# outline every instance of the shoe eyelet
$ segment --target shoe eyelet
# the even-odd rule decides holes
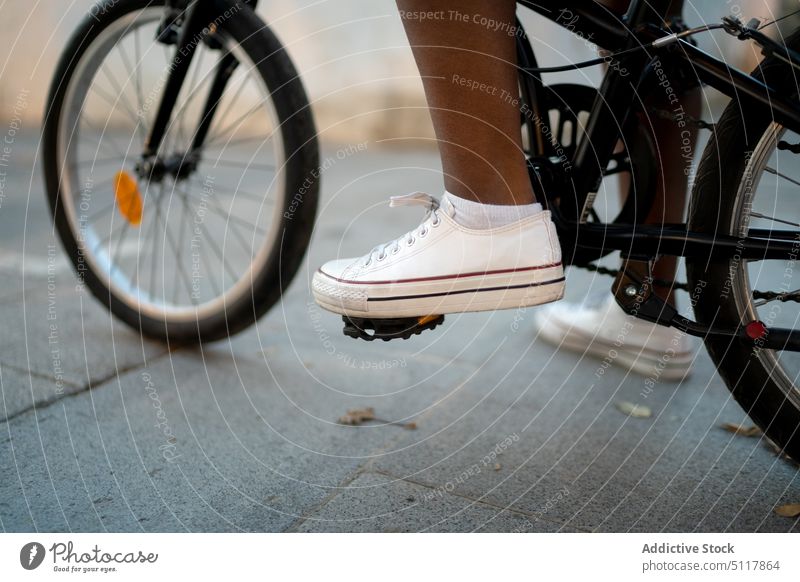
[[[427,228],[423,228],[418,232],[418,236],[421,238],[423,238],[428,234],[428,230]]]
[[[391,254],[394,255],[395,255],[400,252],[401,249],[398,245],[391,250]]]
[[[379,262],[381,262],[386,259],[386,254],[382,252],[382,253],[377,256],[376,259]]]
[[[411,246],[415,243],[416,239],[412,236],[408,238],[406,242],[407,246]]]
[[[364,267],[369,267],[372,263],[372,259],[371,257],[364,263]]]
[[[439,215],[435,215],[434,219],[431,221],[431,225],[434,227],[438,227],[441,222],[441,219],[437,216]]]

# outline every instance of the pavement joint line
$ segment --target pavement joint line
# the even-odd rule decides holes
[[[365,465],[361,465],[354,471],[346,476],[335,488],[320,501],[312,506],[304,513],[292,522],[288,527],[283,530],[284,533],[296,533],[303,524],[310,519],[313,514],[318,512],[344,491],[347,486],[363,474],[365,474]]]
[[[55,381],[52,375],[42,372],[27,369],[26,367],[4,361],[0,361],[0,366],[18,372],[25,374],[28,374],[33,377],[46,380]],[[66,379],[62,379],[62,382],[76,388],[82,388],[85,386],[79,383]]]
[[[517,508],[505,507],[484,499],[477,499],[471,496],[446,490],[443,494],[464,499],[490,508],[515,514],[527,518],[534,518],[535,514]],[[443,485],[434,485],[406,477],[400,477],[384,470],[378,469],[371,469],[363,472],[376,474],[393,479],[402,481],[428,489],[435,490],[441,489]],[[536,520],[544,521],[564,527],[568,524],[560,520],[550,519],[542,517],[536,517]],[[593,530],[583,527],[571,525],[572,528],[589,533]]]
[[[7,424],[18,417],[31,411],[36,411],[48,408],[54,404],[64,400],[82,395],[92,390],[97,390],[116,378],[147,365],[149,362],[144,361],[121,368],[110,374],[97,380],[90,379],[86,384],[81,385],[79,390],[51,400],[46,400],[38,404],[36,403],[9,416],[4,420],[0,421],[0,425]],[[163,352],[155,355],[149,358],[149,361],[158,361],[166,355],[173,353],[173,350],[167,349]],[[71,383],[72,386],[80,386],[76,384]],[[45,378],[52,380],[49,376]]]

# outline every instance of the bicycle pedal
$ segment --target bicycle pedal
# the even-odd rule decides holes
[[[344,335],[357,339],[362,339],[369,341],[380,339],[384,341],[395,339],[407,339],[426,330],[433,329],[444,321],[444,315],[430,315],[421,317],[399,318],[364,318],[343,316],[344,326],[343,331]]]

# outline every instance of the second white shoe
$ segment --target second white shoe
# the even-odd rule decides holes
[[[421,192],[392,198],[391,206],[422,204],[428,208],[428,215],[418,228],[394,240],[376,247],[363,257],[330,261],[322,266],[314,275],[312,286],[314,298],[321,307],[333,312],[354,317],[393,318],[526,307],[554,301],[563,297],[564,279],[559,242],[548,210],[499,228],[480,230],[464,228],[454,220],[452,206],[446,203],[441,207],[436,199]]]
[[[538,337],[558,347],[582,354],[589,354],[653,379],[680,380],[688,376],[693,356],[693,351],[689,336],[679,330],[657,325],[626,314],[616,303],[610,291],[600,296],[591,297],[582,304],[562,303],[544,308],[534,314],[534,322],[538,329]]]

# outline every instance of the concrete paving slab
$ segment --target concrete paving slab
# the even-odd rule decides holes
[[[26,285],[25,294],[19,302],[0,304],[0,318],[6,329],[16,331],[0,335],[0,362],[31,370],[37,374],[83,386],[109,378],[117,373],[141,365],[145,360],[165,354],[168,349],[162,344],[146,340],[110,315],[87,290],[76,290],[77,280],[71,272],[63,270],[53,275],[51,279],[36,277]]]
[[[50,378],[42,377],[25,370],[20,370],[0,363],[0,423],[36,405],[46,405],[65,396],[76,393],[85,389],[81,386],[64,381],[56,381]]]
[[[534,515],[524,515],[452,495],[446,492],[378,474],[366,473],[359,476],[320,509],[306,517],[295,530],[305,532],[509,532],[543,533],[556,531],[562,525],[546,521]]]
[[[644,398],[644,379],[606,370],[602,381],[591,381],[598,361],[586,358],[576,362],[573,356],[538,343],[521,358],[506,353],[504,357],[490,360],[453,398],[420,421],[421,435],[406,435],[394,445],[399,453],[376,460],[372,465],[398,477],[419,480],[433,486],[450,485],[456,493],[533,513],[566,490],[565,501],[554,505],[549,514],[573,527],[617,531],[719,531],[787,531],[798,524],[772,514],[775,504],[798,495],[797,467],[776,457],[760,440],[734,436],[718,427],[724,422],[747,423],[745,416],[719,380],[705,354],[699,354],[692,379],[681,384],[660,383]],[[644,420],[622,415],[615,404],[625,401],[650,406],[653,416]],[[502,474],[486,470],[501,456]],[[513,443],[496,456],[492,452],[511,438]],[[480,470],[464,480],[463,473],[476,465]]]

